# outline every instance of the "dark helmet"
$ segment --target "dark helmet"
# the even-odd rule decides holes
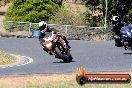
[[[45,21],[41,21],[40,23],[39,21],[39,29],[40,31],[45,30],[47,30],[47,23]]]

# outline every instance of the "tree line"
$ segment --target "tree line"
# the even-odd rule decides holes
[[[119,15],[123,21],[127,22],[132,23],[132,1],[130,0],[107,0],[108,10],[107,17],[107,22],[109,23],[111,20],[112,15]],[[86,16],[86,21],[89,22],[91,21],[91,23],[94,23],[92,24],[97,26],[99,22],[105,22],[101,20],[103,19],[104,21],[103,17],[104,18],[106,10],[105,7],[106,9],[106,2],[105,2],[106,0],[81,0],[83,1],[85,5],[88,9],[85,16]],[[93,16],[93,15],[95,11],[99,11],[101,13],[103,14],[98,14],[98,16]],[[91,12],[91,13],[88,12],[92,11]]]
[[[58,16],[65,16],[63,15],[67,13],[65,12],[60,10],[63,6],[63,0],[10,0],[11,5],[10,6],[7,11],[6,16],[6,20],[15,21],[22,21],[35,22],[35,23],[40,21],[42,20],[51,21],[51,19],[55,20],[53,19],[63,18]],[[87,11],[84,13],[83,13],[85,24],[85,25],[96,26],[103,26],[104,22],[105,10],[105,0],[78,0],[87,7]],[[129,23],[132,23],[132,1],[130,0],[107,0],[108,2],[108,7],[107,22],[110,23],[112,14],[116,14],[115,13],[121,16],[122,20],[129,21]],[[73,24],[73,22],[65,22],[68,23]],[[57,14],[60,14],[62,11],[62,15],[59,15]],[[64,21],[69,21],[70,19],[66,20]],[[76,21],[78,20],[74,20],[72,21]],[[56,18],[54,17],[59,17]],[[73,17],[72,15],[71,17]]]

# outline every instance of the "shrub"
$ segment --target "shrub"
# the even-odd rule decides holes
[[[7,11],[6,16],[6,20],[11,21],[16,21],[31,22],[38,22],[42,20],[48,21],[50,16],[54,15],[58,8],[60,8],[60,7],[62,4],[62,0],[11,0],[11,4]]]

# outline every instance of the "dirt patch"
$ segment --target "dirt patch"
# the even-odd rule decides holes
[[[69,3],[65,2],[63,3],[66,8],[71,10],[75,12],[77,12],[77,11],[81,13],[83,13],[88,9],[85,7],[86,6],[81,4]]]
[[[21,36],[21,35],[24,36],[28,36],[33,34],[26,31],[21,31],[11,32],[5,31],[7,32],[2,32],[3,35],[10,35]]]
[[[7,10],[7,9],[9,6],[9,4],[5,5],[7,6],[1,6],[0,9],[0,21],[3,21],[5,18],[5,14]]]
[[[0,87],[11,88],[23,88],[24,87],[25,88],[26,85],[31,84],[37,84],[52,83],[57,83],[63,81],[68,81],[76,79],[75,78],[75,74],[53,74],[49,75],[31,75],[17,76],[1,76],[0,79]]]
[[[1,6],[0,9],[0,33],[6,33],[6,31],[3,26],[3,22],[5,19],[5,14],[7,10],[7,9],[9,6],[9,4],[5,5],[7,6]]]

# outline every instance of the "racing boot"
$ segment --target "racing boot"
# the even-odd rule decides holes
[[[69,49],[71,48],[68,43],[67,45]]]
[[[56,54],[55,54],[55,58],[61,58]]]
[[[71,48],[69,44],[69,43],[65,37],[64,40],[65,38],[65,42],[69,49]]]

